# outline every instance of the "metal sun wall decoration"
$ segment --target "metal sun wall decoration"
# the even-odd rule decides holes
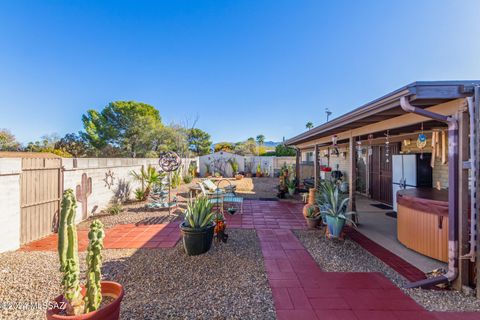
[[[107,187],[108,189],[112,189],[111,188],[114,184],[115,177],[114,176],[114,172],[111,171],[111,170],[107,170],[109,171],[105,172],[105,178],[103,180],[105,183],[105,187]]]
[[[171,204],[170,206],[171,200],[171,173],[179,168],[181,164],[181,159],[178,155],[178,154],[172,151],[168,151],[161,154],[159,161],[160,168],[165,172],[167,172],[169,176],[168,191],[168,206],[169,214],[171,214]]]

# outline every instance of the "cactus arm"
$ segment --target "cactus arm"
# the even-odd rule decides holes
[[[79,278],[78,248],[77,234],[75,225],[76,201],[72,189],[67,189],[63,194],[60,217],[58,243],[58,249],[60,264],[60,269],[63,273],[62,281],[62,285],[64,293],[63,295],[67,302],[67,314],[74,315],[81,313],[83,310],[83,303]]]
[[[90,226],[90,230],[88,234],[89,240],[89,245],[87,251],[87,281],[86,288],[87,290],[85,298],[85,311],[86,313],[97,310],[100,306],[102,300],[101,289],[101,274],[102,260],[101,251],[103,247],[104,232],[103,225],[99,220],[94,220]]]

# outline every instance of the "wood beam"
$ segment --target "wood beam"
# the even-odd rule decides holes
[[[338,139],[338,140],[347,139],[352,135],[355,137],[361,135],[367,135],[371,133],[404,127],[417,124],[422,122],[431,121],[431,119],[412,113],[408,113],[403,115],[379,122],[374,124],[363,126],[359,128],[351,130],[347,130],[336,134]],[[467,104],[465,98],[454,100],[424,109],[426,110],[444,115],[452,115],[461,110],[463,111]],[[331,135],[326,136],[297,145],[295,145],[301,149],[311,147],[317,144],[327,143],[331,141]]]
[[[349,199],[350,197],[349,206],[349,211],[356,211],[355,193],[356,187],[356,171],[355,142],[354,138],[351,134],[349,141],[349,150],[350,170],[348,178],[349,180]],[[357,222],[356,216],[354,216],[355,222]]]
[[[319,146],[315,144],[313,157],[314,161],[314,188],[317,189],[319,185],[319,162],[318,164],[319,156]]]

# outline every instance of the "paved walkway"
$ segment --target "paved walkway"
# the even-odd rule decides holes
[[[178,222],[166,224],[146,225],[138,225],[132,224],[117,225],[114,227],[106,230],[104,245],[106,249],[118,249],[159,248],[173,248],[180,238]],[[21,250],[28,251],[53,251],[57,250],[57,233],[30,243],[22,247]],[[77,230],[78,237],[79,251],[85,251],[88,245],[88,230]]]
[[[318,265],[292,232],[291,229],[305,229],[305,224],[301,212],[303,204],[299,203],[264,201],[244,201],[244,215],[227,216],[227,223],[230,228],[256,229],[263,255],[269,283],[271,287],[278,320],[350,320],[376,320],[441,320],[480,319],[480,313],[429,312],[424,309],[380,273],[357,273],[323,272]],[[177,222],[166,224],[141,226],[129,225],[118,225],[106,231],[105,247],[110,249],[129,248],[173,248],[180,238]],[[393,261],[398,265],[398,270],[412,272],[411,277],[419,277],[418,273],[398,259],[392,258],[391,253],[375,246],[368,241],[351,233],[356,240],[374,254],[378,254],[386,263]],[[24,246],[21,250],[56,250],[57,242],[56,234]],[[87,241],[87,230],[78,231],[80,250],[86,250]]]

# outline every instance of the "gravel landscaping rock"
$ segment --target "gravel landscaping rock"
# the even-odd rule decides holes
[[[227,244],[214,244],[209,252],[201,256],[189,257],[184,253],[181,241],[174,249],[104,250],[104,262],[103,271],[104,279],[117,281],[123,285],[126,291],[122,304],[121,319],[276,319],[271,292],[268,283],[258,239],[254,230],[227,230],[230,236]],[[17,251],[0,254],[0,303],[10,302],[29,303],[46,303],[59,294],[60,272],[58,272],[58,260],[56,252],[27,252]],[[42,319],[45,311],[41,306],[27,310],[0,308],[0,319]],[[85,260],[85,253],[80,253],[81,262]],[[82,262],[82,276],[85,267]]]
[[[383,262],[372,255],[355,242],[349,239],[344,241],[325,238],[323,231],[315,230],[296,230],[294,232],[300,241],[305,247],[323,270],[327,272],[381,272],[404,292],[411,297],[426,309],[432,311],[480,311],[480,301],[474,297],[466,295],[460,292],[451,290],[439,290],[405,289],[407,280]]]

